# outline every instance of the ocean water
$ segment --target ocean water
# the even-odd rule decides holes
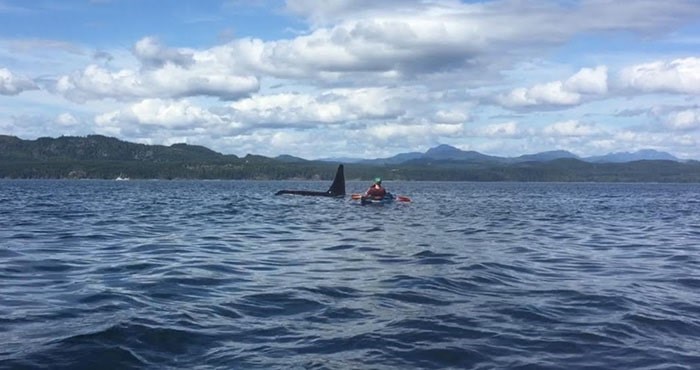
[[[342,199],[271,195],[278,189],[326,190],[325,182],[156,181],[32,181],[0,180],[0,369],[136,369],[141,368],[202,369],[700,369],[700,184],[390,183],[389,190],[413,198],[413,202],[380,206],[360,206],[348,198]],[[348,192],[361,192],[368,184],[348,181]]]

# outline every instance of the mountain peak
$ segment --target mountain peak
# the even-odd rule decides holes
[[[457,154],[462,152],[461,150],[457,148],[447,144],[441,144],[437,146],[432,148],[431,148],[425,152],[426,157],[427,156],[439,155],[452,154]]]
[[[427,150],[421,159],[436,160],[447,160],[470,161],[482,162],[485,161],[501,161],[502,158],[487,155],[474,151],[464,151],[455,147],[446,144],[442,144]]]

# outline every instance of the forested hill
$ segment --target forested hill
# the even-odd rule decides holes
[[[242,158],[232,155],[225,155],[201,146],[182,144],[176,144],[169,146],[137,144],[99,135],[91,135],[83,137],[40,138],[36,140],[24,140],[11,136],[0,135],[0,178],[80,178],[113,179],[120,175],[136,179],[319,179],[334,175],[337,164],[332,163],[304,161],[293,165],[285,161],[254,155],[248,155]]]
[[[0,160],[6,161],[19,160],[25,161],[62,160],[69,160],[82,161],[89,160],[163,162],[186,161],[218,161],[238,158],[234,156],[226,156],[204,147],[184,144],[175,144],[171,146],[137,144],[123,141],[118,139],[99,135],[91,135],[84,137],[41,138],[35,140],[24,140],[11,136],[0,135]]]
[[[99,135],[80,137],[41,138],[36,140],[23,140],[16,137],[0,135],[0,178],[41,179],[80,178],[113,179],[121,175],[136,179],[257,179],[270,180],[301,179],[332,180],[338,162],[311,161],[289,156],[282,156],[275,158],[253,155],[242,157],[222,154],[201,146],[178,144],[169,146],[137,144]],[[647,182],[700,182],[700,161],[643,160],[621,163],[594,163],[575,158],[544,158],[540,156],[528,157],[515,161],[507,161],[497,158],[488,158],[475,152],[458,157],[410,159],[416,156],[407,156],[406,161],[399,163],[346,163],[345,174],[347,180],[367,180],[379,175],[387,180],[486,181]]]

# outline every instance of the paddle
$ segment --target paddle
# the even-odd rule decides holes
[[[400,202],[410,202],[412,201],[409,197],[400,195],[399,195],[394,199]],[[363,198],[363,195],[361,194],[352,194],[351,197],[351,199],[355,200],[359,200]]]

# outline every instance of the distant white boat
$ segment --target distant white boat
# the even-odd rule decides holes
[[[127,177],[123,175],[120,175],[114,180],[119,181],[126,181],[130,180],[129,177]]]

